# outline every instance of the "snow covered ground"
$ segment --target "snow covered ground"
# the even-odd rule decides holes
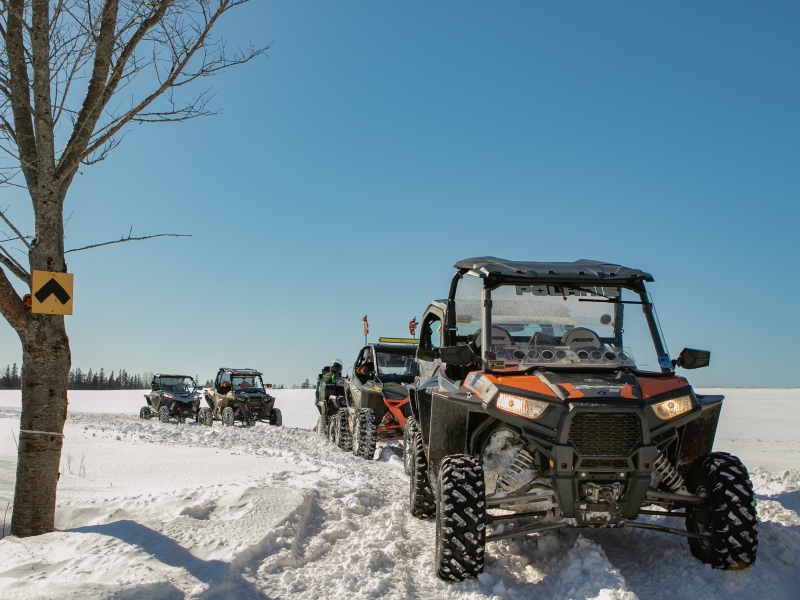
[[[29,598],[407,598],[560,598],[649,599],[800,598],[800,390],[702,390],[727,395],[715,448],[740,455],[749,468],[759,496],[760,544],[756,567],[742,572],[716,572],[693,559],[684,539],[644,530],[567,531],[489,544],[486,569],[479,579],[452,585],[439,581],[431,569],[433,522],[415,520],[407,512],[407,487],[398,446],[379,447],[379,460],[369,463],[339,451],[308,430],[316,421],[312,390],[277,390],[286,428],[258,425],[249,429],[168,425],[136,419],[144,392],[71,392],[58,502],[57,533],[26,539],[7,537],[0,542],[0,597]],[[19,392],[0,392],[0,513],[13,496]]]

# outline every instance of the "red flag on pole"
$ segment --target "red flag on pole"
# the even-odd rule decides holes
[[[416,320],[415,316],[409,323],[409,331],[413,337],[414,335],[415,337],[415,331],[419,324]]]
[[[369,333],[369,325],[367,315],[366,315],[361,319],[364,323],[364,334],[366,337]]]

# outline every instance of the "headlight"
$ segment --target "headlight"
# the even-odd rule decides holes
[[[692,401],[689,395],[684,396],[664,401],[653,405],[653,408],[657,417],[662,420],[670,420],[692,410]]]
[[[548,403],[501,392],[498,396],[496,405],[498,409],[530,419],[536,419],[540,417],[548,406]]]
[[[173,398],[175,397],[168,393],[165,393],[163,394],[164,398],[171,399],[175,399]]]

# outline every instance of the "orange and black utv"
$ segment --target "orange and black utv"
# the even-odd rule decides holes
[[[447,299],[432,302],[424,314],[417,357],[420,378],[410,389],[412,417],[406,427],[406,444],[409,449],[410,507],[414,516],[436,518],[435,569],[443,580],[461,580],[478,575],[483,569],[486,542],[568,527],[643,528],[685,536],[695,557],[716,568],[735,569],[752,565],[756,558],[757,530],[755,499],[746,467],[730,453],[711,452],[723,397],[698,395],[675,368],[692,369],[709,365],[710,352],[684,348],[676,360],[671,360],[645,282],[654,281],[646,272],[587,259],[570,263],[510,262],[490,256],[458,261]],[[671,526],[664,516],[683,519],[685,528]]]

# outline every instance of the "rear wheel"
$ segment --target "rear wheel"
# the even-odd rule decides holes
[[[755,562],[758,543],[756,503],[751,482],[746,468],[737,457],[721,452],[715,452],[700,457],[693,462],[687,478],[687,488],[693,495],[706,495],[707,503],[694,509],[687,509],[686,526],[688,531],[709,534],[707,539],[688,539],[693,556],[715,568],[731,570],[747,568]]]
[[[279,408],[273,408],[273,414],[269,421],[271,425],[278,427],[282,427],[282,414]]]
[[[407,419],[403,434],[403,451],[404,470],[406,474],[410,476],[412,471],[413,441],[417,431],[417,427],[415,419],[412,416]]]
[[[161,422],[164,423],[169,423],[170,421],[170,417],[169,408],[165,406],[162,406],[159,411],[159,417]]]
[[[149,406],[145,406],[140,409],[140,413],[139,415],[140,419],[142,419],[149,420],[152,416]]]
[[[336,435],[336,439],[338,447],[343,450],[348,452],[352,450],[352,436],[349,427],[347,412],[343,409],[337,413],[337,423],[338,427]]]
[[[373,460],[375,452],[377,434],[373,409],[360,409],[356,414],[352,444],[352,450],[354,455],[359,456],[367,460]]]
[[[234,411],[232,407],[226,407],[222,412],[222,424],[226,426],[233,426],[235,420]]]
[[[414,436],[412,448],[411,462],[410,493],[410,509],[413,516],[420,518],[429,518],[435,514],[435,499],[432,492],[429,481],[427,460],[425,456],[421,433],[417,431]]]
[[[486,509],[484,479],[483,469],[479,461],[469,455],[455,455],[445,457],[441,465],[437,488],[435,566],[438,576],[443,580],[462,581],[468,578],[473,578],[483,571],[484,562]]]

